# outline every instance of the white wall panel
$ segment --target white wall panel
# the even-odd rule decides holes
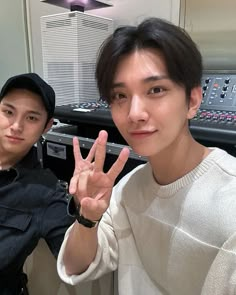
[[[16,0],[12,1],[6,0],[1,0],[0,5],[0,43],[1,41],[0,50],[0,88],[6,80],[6,79],[13,75],[24,72],[27,72],[30,68],[29,54],[28,41],[26,29],[27,28],[25,16],[25,0]]]
[[[161,17],[168,20],[172,21],[177,24],[179,23],[179,12],[180,0],[112,0],[113,6],[101,9],[91,10],[87,13],[103,16],[110,18],[114,20],[116,26],[127,24],[136,24],[145,18],[150,16],[154,16]],[[33,59],[32,57],[33,66],[34,70],[41,75],[43,75],[42,61],[41,42],[40,21],[40,17],[43,16],[68,11],[64,8],[42,2],[38,0],[27,0],[28,4],[30,13],[30,21],[32,45]]]
[[[214,1],[210,0],[183,0],[182,2],[185,7],[182,17],[182,22],[186,30],[187,30],[198,45],[203,56],[204,64],[206,70],[227,70],[236,71],[236,19],[235,15],[236,9],[236,0],[223,0],[225,1],[217,0]]]

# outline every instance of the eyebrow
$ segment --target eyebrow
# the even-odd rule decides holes
[[[147,77],[141,81],[144,83],[153,82],[166,79],[169,79],[169,76],[165,75],[154,75],[156,76],[151,76]],[[121,82],[117,82],[119,83],[113,83],[111,87],[111,89],[117,88],[120,87],[125,87],[125,83]]]
[[[37,111],[32,110],[28,110],[27,113],[30,113],[35,115],[42,116],[42,113]],[[10,108],[14,110],[17,109],[12,105],[10,104],[5,102],[1,102],[2,105]]]

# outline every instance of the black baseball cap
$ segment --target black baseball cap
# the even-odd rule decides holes
[[[55,106],[55,93],[52,87],[43,80],[38,74],[34,73],[24,73],[26,74],[22,74],[14,76],[8,79],[4,85],[3,86],[0,93],[0,101],[10,90],[15,89],[26,89],[35,93],[41,96],[43,102],[46,110],[48,114],[48,119],[52,118],[54,114]]]

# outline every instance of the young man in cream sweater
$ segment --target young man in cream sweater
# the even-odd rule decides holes
[[[167,295],[200,295],[235,294],[235,241],[234,237],[236,229],[236,159],[219,148],[208,148],[195,141],[189,130],[188,123],[195,115],[201,103],[202,95],[201,89],[202,61],[201,56],[196,46],[187,33],[177,26],[157,18],[149,18],[136,27],[128,26],[116,30],[103,46],[97,64],[96,75],[101,96],[109,103],[113,120],[123,137],[136,153],[148,157],[148,163],[139,166],[122,178],[117,185],[113,187],[116,178],[126,163],[129,153],[128,149],[124,148],[115,163],[107,173],[103,172],[106,150],[107,132],[101,131],[93,148],[86,159],[82,158],[79,151],[78,142],[74,139],[75,173],[70,185],[70,193],[74,195],[69,208],[70,212],[78,218],[67,233],[58,258],[58,272],[63,280],[71,284],[77,284],[83,281],[95,279],[107,272],[118,270],[118,286],[120,295]]]

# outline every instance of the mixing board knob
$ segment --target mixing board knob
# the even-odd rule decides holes
[[[225,98],[225,93],[221,93],[220,97],[223,98]]]
[[[223,91],[227,91],[228,87],[229,86],[223,86],[222,90],[223,88]]]
[[[229,84],[230,80],[228,77],[226,80],[225,78],[225,84]]]

